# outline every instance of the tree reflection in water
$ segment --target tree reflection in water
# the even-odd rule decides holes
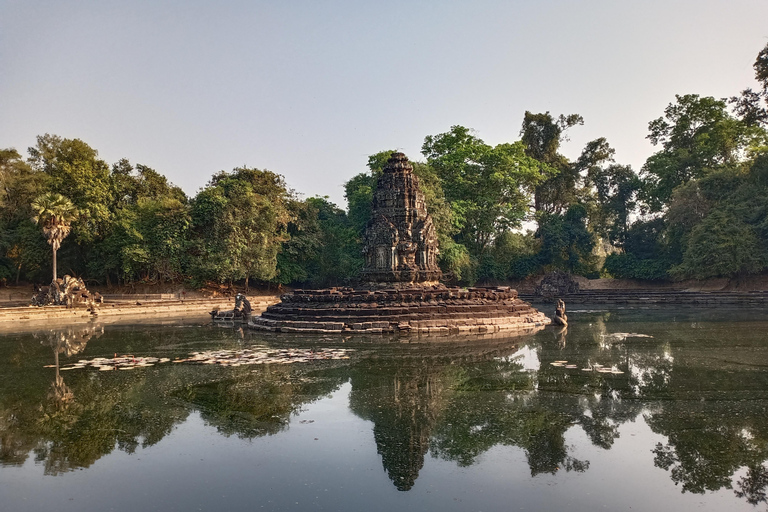
[[[103,334],[103,328],[90,324],[86,326],[71,327],[59,329],[53,329],[37,334],[42,338],[41,344],[50,346],[54,352],[55,377],[48,396],[57,409],[62,409],[74,399],[74,395],[69,387],[65,384],[60,372],[59,354],[63,354],[68,358],[83,351],[91,338]]]
[[[237,369],[226,378],[209,383],[188,385],[173,394],[182,398],[199,410],[202,418],[224,435],[234,435],[246,439],[276,434],[288,428],[292,416],[298,413],[302,407],[332,393],[347,379],[345,375],[335,375],[330,370],[321,375],[309,376],[301,369],[293,365],[270,365],[255,371],[249,368]]]
[[[185,407],[174,406],[163,399],[164,392],[174,380],[173,371],[159,375],[153,372],[140,372],[130,375],[118,371],[108,379],[87,371],[72,371],[68,375],[69,384],[65,384],[59,371],[59,356],[71,357],[84,351],[90,339],[103,335],[103,328],[89,324],[82,326],[35,333],[32,339],[52,348],[54,352],[55,369],[54,380],[46,394],[38,379],[46,376],[35,369],[17,372],[19,379],[13,382],[12,392],[0,395],[0,416],[4,421],[0,454],[0,464],[21,464],[34,452],[35,461],[43,464],[45,474],[54,475],[89,466],[115,448],[132,454],[138,446],[149,446],[158,442],[189,414]],[[22,343],[18,349],[23,353],[29,352],[33,348]]]
[[[406,492],[415,486],[428,454],[466,467],[475,464],[481,455],[498,446],[516,447],[524,452],[531,475],[588,471],[591,462],[577,456],[567,440],[570,429],[580,429],[594,446],[609,451],[619,439],[621,424],[641,418],[664,440],[653,449],[654,461],[685,492],[701,493],[727,488],[752,505],[765,502],[768,485],[768,374],[762,369],[768,350],[764,341],[728,325],[728,343],[722,343],[723,330],[704,336],[688,322],[667,321],[632,323],[617,313],[573,314],[568,331],[549,330],[527,338],[497,338],[408,345],[357,343],[358,356],[349,361],[228,368],[171,364],[127,372],[70,371],[64,381],[57,368],[53,377],[31,354],[43,344],[54,350],[54,358],[82,356],[88,343],[89,358],[101,344],[125,346],[127,339],[148,338],[142,343],[130,341],[146,351],[183,341],[183,334],[172,330],[127,335],[93,327],[45,332],[0,349],[3,373],[14,375],[0,392],[0,465],[20,465],[32,454],[50,475],[88,466],[117,448],[128,453],[156,444],[196,410],[206,423],[224,435],[252,439],[284,432],[304,405],[326,397],[347,381],[352,385],[348,404],[354,414],[373,423],[373,438],[386,473],[396,488]],[[212,331],[207,346],[238,347],[252,339],[227,330]],[[622,375],[581,371],[597,364],[622,370]],[[620,332],[630,333],[640,325],[651,339],[613,335]],[[564,359],[578,366],[574,370],[550,364]],[[730,347],[736,342],[747,345],[742,357]]]
[[[762,502],[768,501],[766,494],[766,488],[768,488],[768,469],[763,465],[758,463],[749,467],[746,475],[739,480],[737,484],[737,489],[734,491],[737,497],[746,499],[746,501],[752,505],[756,505]]]

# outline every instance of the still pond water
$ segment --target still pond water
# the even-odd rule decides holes
[[[448,339],[403,343],[385,339],[278,337],[207,325],[204,320],[122,325],[83,324],[57,330],[0,334],[0,511],[75,511],[426,510],[493,511],[502,510],[765,511],[768,482],[768,312],[689,309],[611,310],[572,306],[567,333],[548,328],[533,335],[515,338]],[[211,350],[222,360],[249,354],[238,367],[183,360],[198,352],[212,358]],[[107,359],[129,354],[127,371],[103,371],[91,365],[71,367],[79,361],[110,367]],[[144,358],[168,358],[149,366],[130,367]]]

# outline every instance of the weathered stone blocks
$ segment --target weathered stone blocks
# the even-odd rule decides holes
[[[413,333],[489,332],[531,330],[550,323],[550,319],[518,298],[517,291],[507,287],[481,288],[449,288],[439,283],[441,272],[437,264],[438,249],[436,232],[411,165],[403,153],[393,153],[378,182],[373,199],[373,214],[364,238],[365,267],[360,276],[366,286],[359,288],[335,288],[320,290],[297,290],[281,297],[281,303],[270,307],[259,317],[251,320],[250,327],[263,330],[286,332]]]
[[[251,328],[282,332],[415,333],[488,332],[511,331],[523,328],[531,329],[550,323],[550,319],[522,300],[512,297],[516,295],[507,288],[474,288],[469,291],[453,288],[428,288],[421,295],[421,299],[404,304],[397,302],[402,293],[394,290],[378,291],[374,294],[378,300],[373,304],[364,301],[373,294],[349,290],[297,290],[295,296],[286,295],[281,303],[269,307],[265,313],[251,322]],[[451,298],[441,301],[430,300],[438,293]],[[340,302],[327,302],[327,296],[336,296]]]

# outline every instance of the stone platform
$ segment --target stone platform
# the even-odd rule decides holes
[[[313,333],[395,333],[410,334],[495,333],[504,331],[522,334],[536,330],[550,323],[550,319],[519,298],[516,291],[508,287],[459,289],[447,287],[439,283],[442,273],[438,264],[439,249],[437,231],[427,208],[427,203],[412,166],[404,154],[396,152],[391,155],[378,180],[371,202],[372,214],[364,232],[362,252],[366,262],[359,276],[360,288],[336,288],[321,290],[297,290],[281,297],[281,303],[269,307],[260,317],[252,318],[248,326],[255,329],[276,332]]]
[[[337,288],[322,290],[298,290],[282,296],[279,304],[269,306],[260,317],[254,317],[248,325],[253,329],[276,332],[330,333],[370,333],[433,334],[515,332],[523,333],[536,330],[552,322],[549,318],[518,297],[516,291],[507,287],[459,289],[438,285],[372,290]]]
[[[97,310],[96,315],[85,308],[71,308],[64,306],[48,306],[42,307],[32,306],[10,307],[0,307],[0,331],[16,329],[23,325],[47,327],[73,322],[90,321],[95,318],[103,319],[109,317],[136,317],[155,318],[164,316],[195,315],[208,316],[208,312],[215,308],[223,309],[232,307],[230,299],[217,299],[154,300],[128,300],[118,301],[106,300]],[[275,296],[251,297],[252,308],[255,313],[265,310],[268,305],[277,303],[279,299]]]

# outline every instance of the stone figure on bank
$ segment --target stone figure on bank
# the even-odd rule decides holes
[[[99,304],[103,303],[103,297],[97,292],[93,293],[89,292],[82,279],[65,275],[63,279],[56,279],[47,287],[39,287],[36,294],[32,298],[32,305],[38,306],[55,305],[63,305],[70,308],[75,307],[84,307],[94,313]]]
[[[568,325],[564,302],[562,299],[558,299],[554,317],[553,318],[553,322],[557,325],[567,326]]]
[[[235,306],[233,310],[220,311],[216,310],[211,311],[210,313],[214,321],[221,322],[232,322],[237,321],[246,322],[250,319],[252,311],[252,307],[250,302],[243,293],[237,293],[235,300]]]

